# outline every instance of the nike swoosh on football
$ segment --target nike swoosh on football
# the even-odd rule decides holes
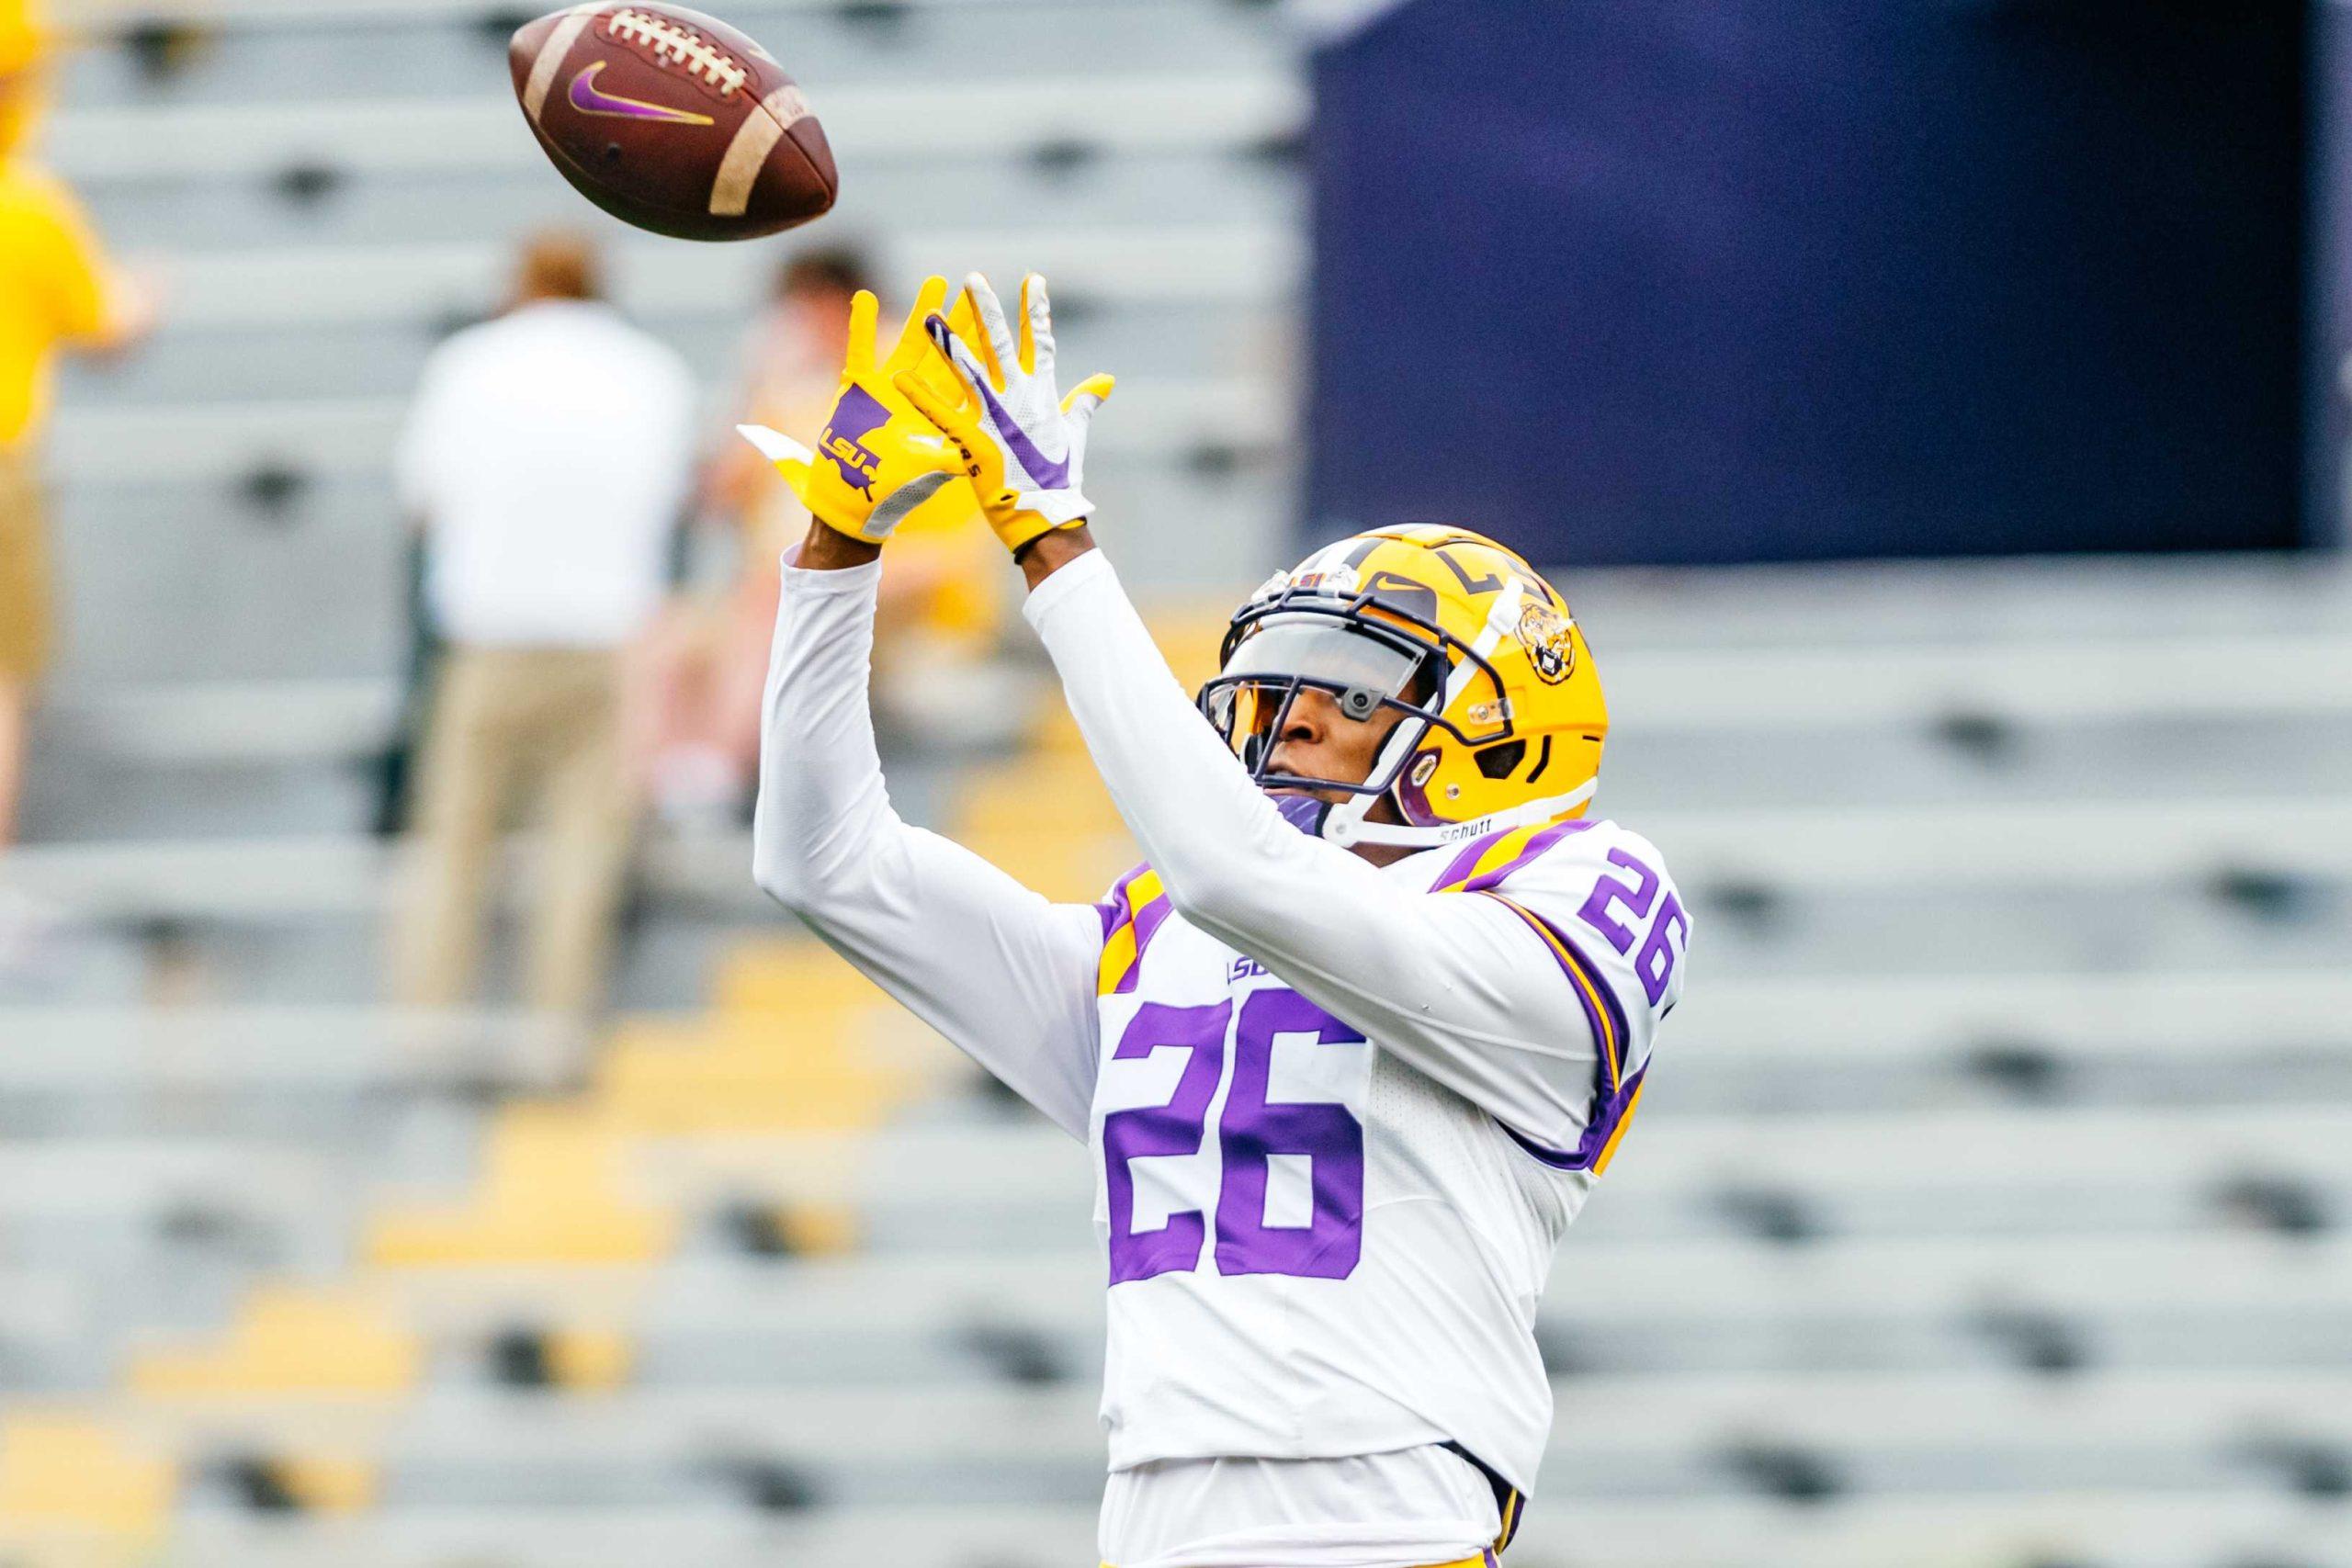
[[[596,87],[594,80],[609,62],[597,61],[573,76],[567,94],[572,108],[587,116],[627,118],[671,123],[709,126],[716,123],[713,118],[657,104],[610,95]]]
[[[1040,489],[1054,490],[1067,486],[1069,477],[1069,464],[1066,461],[1055,462],[1046,458],[997,400],[984,375],[978,378],[978,389],[994,423],[1023,467],[1038,481]]]

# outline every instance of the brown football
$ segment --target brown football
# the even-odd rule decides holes
[[[542,148],[571,184],[603,209],[635,226],[678,238],[707,241],[752,239],[810,221],[833,206],[839,177],[825,135],[800,89],[763,48],[727,24],[692,10],[652,4],[591,3],[545,16],[517,30],[510,44],[510,70],[520,105]]]

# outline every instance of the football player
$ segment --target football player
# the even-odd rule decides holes
[[[1059,395],[1046,285],[1026,278],[1012,319],[977,275],[945,320],[945,282],[928,280],[893,351],[876,360],[873,296],[859,296],[839,404],[815,452],[752,429],[817,519],[786,570],[768,682],[755,842],[757,881],[829,943],[1094,1152],[1109,1330],[1102,1415],[1111,1451],[1100,1551],[1116,1568],[1403,1568],[1488,1563],[1510,1541],[1545,1446],[1553,1403],[1532,1331],[1555,1244],[1608,1165],[1637,1107],[1657,1026],[1680,996],[1690,919],[1652,844],[1589,810],[1608,720],[1591,655],[1562,597],[1517,554],[1450,525],[1380,529],[1333,543],[1266,584],[1234,614],[1219,673],[1193,701],[1180,689],[1087,526],[1086,437],[1109,378]],[[897,522],[965,484],[1029,581],[1025,613],[1057,666],[1085,743],[1147,859],[1095,905],[1054,905],[971,853],[897,817],[876,761],[865,696],[878,554]]]

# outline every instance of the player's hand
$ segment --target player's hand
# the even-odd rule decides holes
[[[770,459],[813,516],[836,531],[866,543],[880,544],[910,513],[950,484],[963,485],[968,465],[953,443],[907,399],[899,385],[915,378],[925,361],[936,363],[925,325],[946,301],[947,286],[944,277],[925,279],[889,358],[876,365],[875,342],[879,303],[873,292],[859,290],[853,300],[845,361],[837,399],[814,452],[778,432],[758,425],[739,425],[739,433]]]
[[[898,375],[896,388],[956,445],[989,525],[1008,547],[1017,552],[1046,532],[1082,525],[1093,509],[1080,489],[1091,418],[1115,384],[1109,375],[1088,378],[1065,399],[1057,392],[1050,309],[1045,280],[1033,273],[1023,280],[1018,336],[985,277],[970,274],[955,326],[935,313],[926,322],[931,339],[954,369],[962,395],[956,399],[914,368]],[[964,321],[966,301],[973,321]]]

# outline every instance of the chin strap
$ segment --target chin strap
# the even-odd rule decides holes
[[[1381,795],[1350,795],[1330,808],[1322,822],[1321,836],[1334,843],[1348,844],[1363,840],[1366,815],[1379,800],[1394,794],[1393,786]],[[1429,728],[1428,720],[1408,717],[1396,724],[1385,742],[1366,777],[1396,779]]]

